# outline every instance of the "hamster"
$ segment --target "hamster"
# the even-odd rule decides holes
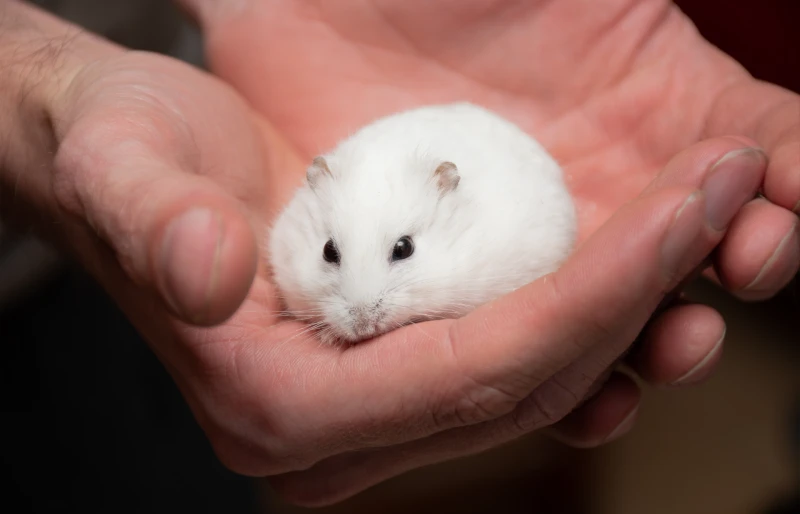
[[[577,215],[559,165],[540,144],[511,122],[470,102],[420,107],[376,120],[339,143],[331,152],[316,157],[307,169],[306,180],[273,224],[267,243],[273,277],[290,315],[313,324],[326,342],[357,343],[413,322],[462,316],[475,308],[556,270],[572,251],[577,235]]]

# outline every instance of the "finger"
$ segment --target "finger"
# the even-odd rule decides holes
[[[728,289],[743,299],[765,299],[775,294],[788,283],[800,266],[800,250],[798,250],[797,217],[789,211],[762,199],[755,199],[742,208],[741,212],[737,213],[715,255],[716,278]],[[702,142],[696,146],[697,152],[683,156],[688,162],[680,167],[681,173],[662,174],[651,183],[647,190],[673,185],[690,184],[697,181],[707,167],[726,166],[725,161],[716,164],[713,157],[723,150],[734,151],[744,143],[754,147],[755,143],[749,139],[738,137],[723,137]]]
[[[460,320],[423,323],[399,329],[369,344],[358,345],[338,354],[334,365],[316,364],[302,377],[303,395],[292,396],[292,410],[301,413],[306,423],[323,428],[304,439],[297,433],[291,453],[313,459],[360,447],[394,444],[426,436],[453,427],[475,424],[513,412],[525,397],[595,348],[601,349],[581,371],[595,378],[615,362],[643,327],[666,292],[701,263],[719,241],[732,215],[754,194],[762,180],[765,164],[760,154],[743,152],[727,160],[727,165],[715,168],[716,181],[701,177],[702,192],[688,186],[668,187],[645,195],[621,209],[589,239],[581,245],[559,271],[480,308]],[[545,407],[531,404],[521,416],[529,426],[539,417],[553,423],[568,413],[591,385],[580,379],[566,390],[553,389],[558,399]],[[302,344],[282,348],[281,352],[320,353],[317,344],[310,338]],[[343,377],[330,389],[331,376]],[[352,426],[369,427],[369,439],[363,429],[353,430]],[[282,394],[268,401],[286,402]],[[283,420],[274,419],[269,422],[282,426]],[[664,173],[677,172],[669,165]],[[683,154],[676,162],[688,162]]]
[[[796,212],[800,201],[800,95],[771,84],[752,80],[748,80],[728,89],[717,99],[707,121],[707,135],[712,137],[727,134],[738,134],[750,137],[759,143],[767,152],[770,157],[770,164],[764,180],[763,189],[765,195],[772,203]]]
[[[715,263],[716,275],[723,285],[741,299],[750,300],[764,300],[774,295],[787,285],[797,272],[800,265],[800,240],[798,236],[798,219],[795,214],[764,199],[757,199],[746,204],[734,219],[725,237],[715,253]]]
[[[641,343],[626,359],[633,369],[641,378],[654,385],[687,385],[697,383],[708,377],[721,356],[726,327],[723,319],[719,313],[710,307],[696,304],[681,304],[668,309],[649,324],[642,336]]]
[[[537,428],[542,420],[524,414],[526,406],[540,404],[563,389],[563,384],[587,375],[602,353],[603,348],[594,348],[590,353],[552,378],[522,402],[515,411],[490,421],[469,426],[450,429],[422,439],[388,447],[343,454],[328,458],[308,469],[271,477],[270,482],[274,490],[286,501],[303,506],[314,507],[339,502],[376,484],[412,469],[479,452],[513,440]],[[589,400],[553,426],[542,432],[568,444],[579,447],[596,446],[620,437],[632,427],[641,396],[638,386],[626,375],[604,369],[591,383],[585,396]]]
[[[248,221],[237,202],[220,190],[208,179],[183,171],[187,164],[178,158],[184,148],[152,142],[148,137],[169,139],[162,131],[153,126],[131,135],[121,131],[122,124],[88,118],[72,127],[60,145],[55,161],[56,175],[55,193],[64,213],[91,226],[99,237],[111,250],[119,264],[134,283],[152,290],[176,316],[188,322],[200,325],[219,323],[231,315],[247,295],[256,270],[256,241]]]
[[[658,174],[644,190],[643,194],[669,187],[682,186],[694,187],[703,184],[714,177],[718,168],[724,168],[746,153],[764,153],[757,143],[751,139],[740,137],[725,136],[701,141],[692,146],[689,151],[684,151],[676,155],[667,165],[664,171]],[[720,195],[724,195],[724,189],[719,188]],[[757,195],[756,191],[752,193],[751,198]],[[754,158],[765,159],[765,155]]]
[[[634,381],[623,373],[613,373],[597,394],[554,426],[544,430],[546,434],[568,445],[579,448],[590,448],[614,441],[628,433],[634,426],[638,412],[642,392]]]
[[[410,470],[485,450],[518,438],[520,432],[512,414],[502,418],[472,426],[452,429],[427,438],[391,447],[360,451],[331,457],[306,470],[269,477],[271,487],[284,501],[307,507],[318,507],[339,502],[381,482]],[[613,373],[597,394],[545,433],[575,447],[596,446],[620,437],[631,428],[635,420],[641,393],[637,385],[628,377],[620,373]]]
[[[660,218],[662,238],[647,239],[638,223],[626,216],[633,216],[640,204],[624,210],[591,239],[556,273],[540,282],[541,287],[522,291],[518,299],[511,295],[508,304],[494,306],[491,322],[487,313],[458,321],[454,348],[465,356],[459,358],[461,367],[479,384],[492,384],[508,397],[530,392],[526,387],[531,382],[540,383],[537,377],[550,376],[594,344],[600,344],[608,349],[607,365],[634,339],[666,292],[695,268],[722,238],[723,232],[739,208],[755,194],[767,164],[762,154],[753,151],[720,147],[710,166],[694,154],[706,155],[707,143],[677,157],[662,177],[662,189],[652,192],[652,198],[666,198],[669,192],[681,189],[668,181],[674,166],[675,174],[691,175],[684,168],[691,165],[707,171],[696,175],[703,193],[672,213],[680,215],[670,229],[666,218]],[[496,330],[497,335],[489,339],[503,341],[503,355],[522,356],[523,369],[510,365],[492,352],[499,347],[496,343],[487,344],[466,334],[490,334]],[[638,212],[644,222],[653,221],[652,213]],[[684,240],[669,239],[667,231]],[[486,362],[501,363],[494,370]],[[528,291],[535,292],[535,297],[526,297]],[[589,272],[598,269],[605,270],[602,274]],[[539,335],[533,342],[529,334]],[[704,222],[694,216],[705,216]]]

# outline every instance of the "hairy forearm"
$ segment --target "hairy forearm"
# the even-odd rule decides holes
[[[53,120],[58,104],[64,101],[72,79],[84,66],[114,50],[112,45],[101,41],[78,28],[21,1],[5,0],[0,5],[0,114],[0,215],[5,221],[29,223],[34,211],[39,216],[55,209],[51,196],[52,162],[58,146]]]

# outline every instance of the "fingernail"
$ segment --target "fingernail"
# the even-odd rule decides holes
[[[638,403],[637,405],[624,419],[611,433],[603,442],[606,443],[613,441],[621,437],[631,430],[635,423],[639,409]]]
[[[701,200],[704,196],[704,192],[696,191],[689,196],[675,214],[673,222],[662,245],[662,269],[669,280],[684,271],[682,263],[686,262],[690,257],[689,253],[700,235],[702,228],[702,223],[697,221],[701,215],[698,211],[702,206]]]
[[[219,254],[223,233],[221,221],[218,215],[205,208],[197,208],[188,211],[172,222],[165,232],[161,256],[161,275],[167,301],[175,312],[191,322],[201,323],[207,315],[207,309],[216,282]]]
[[[799,240],[796,236],[797,232],[797,222],[794,223],[789,231],[782,239],[778,246],[759,271],[753,281],[742,289],[742,292],[749,293],[757,293],[768,290],[775,284],[782,284],[789,281],[792,276],[797,272],[795,266],[788,266],[782,276],[776,277],[771,277],[770,284],[764,285],[764,281],[768,277],[770,272],[783,254],[788,252],[788,256],[786,260],[790,262],[797,262],[800,257],[800,249]]]
[[[672,386],[685,385],[690,384],[704,378],[708,365],[717,358],[723,346],[726,334],[726,328],[725,328],[721,337],[715,344],[711,351],[698,363],[695,366],[682,376],[668,385]]]
[[[742,206],[748,201],[754,197],[754,192],[758,185],[755,181],[761,178],[752,170],[766,166],[767,161],[765,153],[758,148],[744,148],[729,152],[715,164],[703,186],[706,198],[706,216],[709,226],[716,231],[721,231],[725,229]]]

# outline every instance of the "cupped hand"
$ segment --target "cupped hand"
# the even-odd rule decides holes
[[[615,212],[618,224],[622,207],[640,194],[663,168],[666,182],[683,175],[686,185],[697,186],[725,152],[759,145],[769,157],[769,166],[759,185],[763,197],[748,196],[741,210],[732,177],[724,179],[731,189],[716,189],[714,201],[726,203],[734,220],[714,226],[729,229],[714,253],[711,276],[743,299],[771,297],[791,279],[800,264],[795,208],[800,200],[800,101],[795,94],[753,79],[735,62],[703,40],[671,2],[659,0],[544,1],[474,0],[462,2],[375,0],[369,2],[279,1],[244,1],[225,6],[205,0],[183,0],[203,24],[213,71],[233,85],[292,142],[306,160],[377,116],[424,104],[464,100],[480,103],[515,121],[545,144],[563,166],[580,211],[582,251],[587,253]],[[341,497],[402,470],[484,447],[503,439],[495,425],[440,437],[389,450],[340,457],[274,481],[287,495],[318,501]],[[718,314],[705,306],[677,305],[653,321],[645,336],[646,345],[631,359],[641,374],[657,384],[700,380],[719,356],[724,326]],[[558,437],[577,444],[594,444],[607,438],[635,406],[635,387],[616,375],[594,400],[558,424]],[[621,288],[636,282],[636,267],[649,267],[644,253],[635,255],[625,268],[604,269]],[[571,285],[585,295],[601,262],[579,261],[580,251],[566,268],[584,264],[584,279]],[[758,169],[757,152],[726,158],[717,171],[730,167],[742,175],[743,159]],[[581,398],[580,380],[560,380],[562,396]],[[616,337],[621,346],[603,355],[608,358],[633,337],[600,324],[599,331]],[[563,321],[572,308],[563,297],[551,307]],[[492,354],[501,368],[513,354]],[[537,323],[530,334],[547,332]],[[544,345],[547,337],[529,336]],[[378,354],[368,362],[384,363]],[[408,378],[399,368],[391,374]],[[604,289],[608,303],[615,296]],[[405,346],[416,347],[398,334]],[[542,385],[523,390],[543,391]],[[549,401],[559,394],[550,390]]]

